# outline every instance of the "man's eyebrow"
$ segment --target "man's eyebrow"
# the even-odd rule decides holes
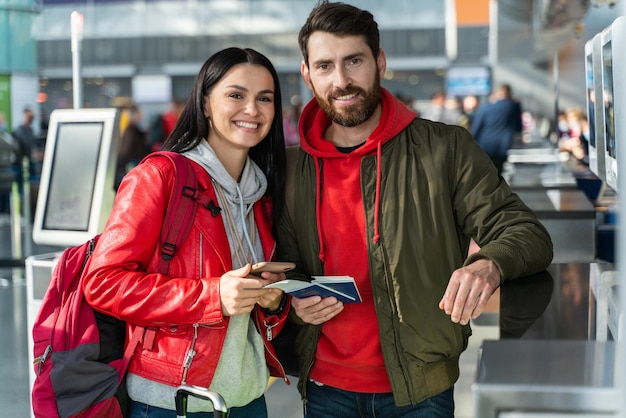
[[[326,64],[332,62],[332,60],[328,59],[317,59],[319,60],[311,61],[311,63],[315,65]]]
[[[351,60],[355,58],[361,57],[365,55],[365,53],[361,52],[357,52],[352,54],[345,56],[341,58],[342,62],[348,61]],[[314,64],[318,65],[332,62],[332,59],[327,59],[323,58],[321,59],[310,62]]]
[[[355,58],[361,57],[361,56],[365,55],[365,54],[361,52],[356,52],[358,53],[351,54],[343,58],[343,61],[346,61],[351,60]]]

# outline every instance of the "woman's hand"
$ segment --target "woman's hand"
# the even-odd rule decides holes
[[[276,311],[280,306],[284,292],[280,289],[262,289],[266,291],[258,298],[257,302],[260,306],[271,311]],[[265,281],[264,285],[277,282],[285,279],[286,277],[285,273],[260,272],[262,273],[256,273]],[[259,276],[252,275],[248,277],[254,278]]]
[[[282,290],[278,289],[263,289],[263,286],[271,282],[281,280],[285,277],[284,273],[279,274],[264,272],[261,279],[259,276],[249,275],[251,266],[249,264],[241,268],[227,272],[220,277],[220,297],[222,312],[223,316],[229,316],[250,313],[254,307],[256,303],[267,309],[274,310],[278,309],[282,296]]]

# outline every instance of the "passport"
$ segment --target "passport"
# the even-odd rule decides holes
[[[333,296],[344,303],[360,303],[362,300],[357,286],[353,277],[347,276],[312,276],[312,282],[300,280],[287,279],[264,286],[266,288],[279,288],[288,294],[298,298],[305,298],[313,296],[317,296],[326,297]]]

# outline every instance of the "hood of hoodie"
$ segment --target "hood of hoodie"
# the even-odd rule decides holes
[[[263,252],[260,240],[251,239],[250,234],[256,231],[247,231],[246,220],[255,203],[265,194],[267,187],[267,180],[261,169],[248,157],[244,166],[239,183],[230,175],[207,141],[201,141],[198,146],[184,153],[187,157],[201,165],[208,173],[214,182],[221,186],[226,202],[222,201],[218,193],[219,204],[223,209],[226,204],[235,221],[236,231],[231,231],[226,228],[229,241],[231,245],[231,251],[235,248],[235,240],[240,239],[246,244],[252,255],[255,263],[263,260]],[[241,267],[235,262],[237,258],[233,257],[233,268]]]
[[[315,98],[310,101],[303,110],[299,123],[300,147],[314,158],[316,170],[316,220],[320,246],[319,257],[323,264],[325,258],[325,253],[321,217],[321,177],[320,160],[338,158],[361,157],[375,153],[377,158],[374,225],[373,238],[374,243],[378,242],[380,237],[379,230],[380,204],[382,168],[382,145],[394,138],[412,122],[418,116],[390,93],[382,87],[381,108],[381,116],[378,125],[366,140],[364,144],[353,151],[349,155],[338,151],[335,145],[330,141],[324,138],[324,134],[331,121],[318,104]]]
[[[417,116],[387,90],[382,87],[381,110],[381,118],[378,125],[363,145],[351,153],[352,156],[367,155],[372,153],[380,145],[390,140],[410,124]],[[314,97],[303,109],[299,123],[300,145],[304,151],[318,158],[343,158],[347,155],[339,152],[333,143],[324,138],[324,134],[331,121],[318,104]]]
[[[267,180],[261,169],[248,157],[245,164],[239,183],[230,175],[207,141],[201,141],[199,145],[191,150],[184,153],[187,157],[201,165],[209,174],[215,182],[221,186],[229,203],[235,203],[239,206],[241,198],[246,206],[250,206],[257,201],[264,195],[267,188]],[[241,197],[237,190],[241,191]]]

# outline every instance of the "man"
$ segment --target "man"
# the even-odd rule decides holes
[[[15,163],[17,156],[19,152],[19,145],[15,141],[12,135],[8,131],[6,117],[4,113],[0,112],[0,167],[5,168],[10,168],[11,165]]]
[[[13,137],[7,130],[7,123],[5,114],[0,111],[0,213],[10,213],[10,198],[11,186],[18,173],[15,166],[19,153],[19,146],[15,141]]]
[[[479,107],[473,119],[471,130],[479,145],[491,159],[498,170],[498,173],[502,173],[504,163],[507,159],[508,150],[511,148],[516,134],[520,134],[522,129],[521,108],[520,103],[512,99],[511,87],[507,84],[502,84],[495,91],[490,101]]]
[[[296,342],[300,371],[298,383],[308,418],[373,416],[382,417],[452,417],[454,413],[453,386],[459,375],[458,361],[471,333],[469,319],[477,317],[500,282],[546,269],[552,259],[552,243],[546,231],[528,207],[513,194],[465,128],[421,120],[379,84],[386,68],[385,54],[379,47],[379,28],[370,13],[346,4],[322,2],[315,7],[298,35],[304,59],[300,68],[304,80],[315,96],[303,110],[299,124],[301,141],[291,175],[294,183],[285,196],[295,203],[278,224],[279,258],[297,262],[294,277],[306,278],[316,275],[348,275],[354,277],[364,302],[343,305],[333,297],[293,298],[292,305],[303,326]],[[480,250],[468,257],[470,236],[480,245]]]
[[[27,157],[29,161],[30,176],[39,176],[41,172],[41,168],[44,155],[44,140],[35,136],[32,126],[35,116],[34,111],[29,107],[25,107],[23,113],[23,118],[22,122],[12,133],[20,148],[20,157],[16,162],[21,174],[21,165],[23,157]]]

